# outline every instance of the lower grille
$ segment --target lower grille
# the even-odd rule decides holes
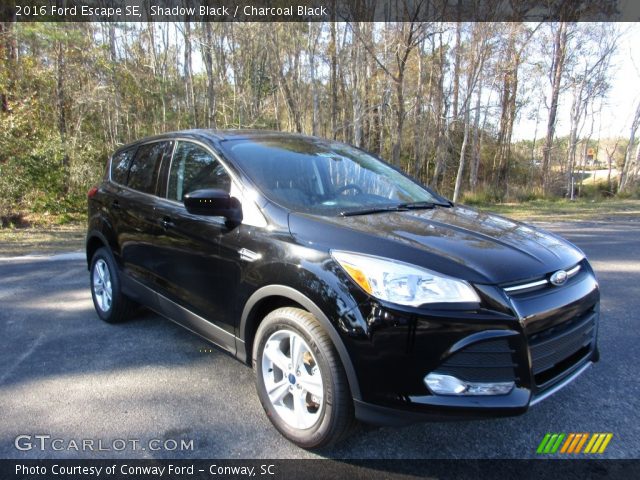
[[[529,346],[531,354],[533,375],[536,384],[540,386],[549,382],[585,358],[591,351],[593,341],[595,337],[597,313],[590,311],[585,314],[556,326],[537,333],[529,337]]]
[[[506,339],[498,339],[473,344],[455,353],[446,359],[437,369],[437,373],[451,375],[463,380],[474,382],[490,382],[513,381],[515,377],[514,372],[513,352]]]

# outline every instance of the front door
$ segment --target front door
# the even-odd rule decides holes
[[[220,243],[222,235],[235,234],[226,227],[224,218],[195,215],[188,213],[183,204],[184,195],[197,189],[212,188],[230,192],[231,178],[224,167],[209,150],[200,144],[188,141],[178,141],[168,173],[165,198],[156,205],[155,217],[162,230],[156,241],[161,248],[155,266],[160,293],[166,298],[161,308],[173,319],[190,329],[212,340],[231,351],[235,352],[234,324],[232,318],[228,318],[226,305],[229,300],[224,294],[227,290],[224,286],[225,259],[221,258]]]

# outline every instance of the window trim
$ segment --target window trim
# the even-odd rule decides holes
[[[135,152],[127,173],[127,185],[129,181],[131,167],[134,165],[137,154],[141,147],[142,147],[156,143],[172,143],[170,151],[170,159],[172,159],[175,148],[176,142],[170,138],[166,139],[156,139],[140,143],[135,145]],[[115,183],[132,191],[156,197],[158,197],[158,183],[161,177],[163,164],[165,160],[165,155],[163,155],[157,170],[157,175],[152,194],[132,187],[122,185]],[[124,148],[123,151],[128,149]]]
[[[146,145],[154,143],[168,142],[175,141],[170,138],[165,138],[161,139],[155,139],[134,144],[122,147],[112,154],[109,162],[109,166],[108,170],[109,174],[109,181],[114,184],[122,188],[125,188],[131,191],[146,195],[155,196],[159,195],[141,191],[122,184],[113,180],[112,175],[112,164],[115,156],[127,150],[134,150],[132,162],[127,171],[127,184],[129,179],[129,172],[139,148]],[[162,164],[161,163],[158,173],[158,177],[156,180],[155,190],[157,193],[158,181],[160,177],[160,172],[162,168]],[[175,142],[171,151],[171,159],[173,158],[173,154],[175,150]],[[164,162],[164,159],[160,160]]]
[[[112,154],[109,160],[109,166],[108,171],[109,177],[109,181],[114,184],[123,187],[127,187],[112,179],[112,173],[113,161],[115,157],[125,152],[130,150],[133,152],[131,162],[128,167],[126,173],[126,182],[128,182],[129,172],[138,149],[138,148],[140,145],[136,144],[122,147]]]
[[[240,195],[240,200],[243,207],[243,212],[249,213],[250,208],[252,211],[252,217],[259,217],[257,221],[250,220],[248,215],[244,215],[241,224],[264,228],[267,227],[268,223],[261,209],[255,201],[249,197],[245,183],[241,181],[239,176],[230,168],[228,163],[224,159],[214,148],[201,141],[187,137],[178,136],[170,138],[174,143],[172,154],[166,174],[166,182],[164,195],[152,195],[163,201],[179,206],[185,210],[184,203],[168,198],[168,192],[169,184],[168,179],[171,171],[178,142],[186,142],[198,145],[212,155],[222,166],[230,177],[232,183],[231,190],[236,189]]]
[[[111,156],[109,163],[109,181],[119,187],[135,193],[152,197],[179,206],[185,210],[184,203],[174,200],[168,198],[168,189],[169,185],[168,180],[178,142],[187,142],[195,144],[201,147],[211,154],[223,167],[230,177],[232,184],[232,189],[235,187],[241,195],[241,201],[243,208],[252,209],[254,218],[257,214],[259,221],[250,221],[245,214],[241,223],[247,225],[264,228],[268,225],[266,218],[257,203],[247,195],[247,188],[236,173],[232,170],[222,156],[211,147],[205,143],[201,141],[187,137],[177,136],[179,137],[172,137],[149,140],[120,148]],[[134,156],[140,146],[152,143],[165,142],[169,142],[172,141],[173,145],[169,162],[169,166],[166,172],[166,183],[163,196],[157,193],[152,194],[140,191],[114,181],[111,174],[111,169],[113,158],[119,153],[125,150],[131,149],[135,149]],[[162,164],[158,176],[159,181],[162,170]],[[156,193],[158,190],[158,185],[156,185]],[[127,172],[127,182],[128,180],[128,170]]]
[[[171,159],[167,173],[167,182],[165,187],[164,196],[158,196],[164,200],[184,206],[184,203],[176,200],[170,199],[168,196],[169,184],[168,180],[170,175],[174,160],[178,142],[187,142],[195,144],[201,147],[213,156],[223,167],[231,179],[232,183],[236,183],[236,188],[244,193],[246,189],[235,173],[229,167],[226,163],[216,151],[204,143],[193,139],[180,137],[177,137],[173,139],[175,141]]]
[[[169,165],[166,170],[167,174],[165,179],[163,174],[164,166],[166,160],[163,156],[160,167],[158,171],[158,176],[156,180],[155,194],[154,196],[161,198],[158,194],[163,183],[166,179],[168,183],[168,173],[172,162],[173,156],[175,152],[177,141],[173,139],[169,140],[166,140],[172,142],[172,146],[171,151],[169,155],[168,162]]]

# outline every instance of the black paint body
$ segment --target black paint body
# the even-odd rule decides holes
[[[252,341],[258,322],[270,311],[284,305],[298,305],[314,313],[329,332],[346,370],[359,419],[379,423],[399,423],[425,419],[514,415],[525,412],[532,401],[554,390],[599,357],[596,344],[600,292],[593,272],[581,250],[555,235],[514,221],[459,206],[348,217],[323,217],[291,212],[269,201],[255,188],[244,172],[222,153],[219,144],[227,139],[284,134],[257,132],[215,132],[202,130],[172,133],[139,143],[161,140],[193,140],[213,151],[240,183],[256,190],[254,199],[266,221],[265,227],[246,224],[228,225],[223,218],[192,215],[179,203],[164,198],[168,165],[161,166],[155,194],[141,193],[111,181],[108,171],[96,194],[89,200],[88,259],[99,246],[109,246],[118,265],[126,294],[213,342],[245,362],[251,363]],[[479,307],[464,310],[404,307],[381,302],[362,291],[330,256],[330,248],[396,259],[470,282],[482,300]],[[432,395],[422,378],[467,348],[492,342],[503,346],[508,365],[499,364],[511,372],[517,386],[509,395],[464,397]],[[571,358],[535,377],[530,343],[542,343],[579,327],[587,318],[592,338]],[[564,285],[510,295],[503,288],[547,278],[556,270],[572,268],[579,264],[582,268]],[[259,254],[260,258],[248,260],[239,253],[243,248]],[[482,378],[482,363],[466,370]],[[476,363],[481,353],[466,353]]]

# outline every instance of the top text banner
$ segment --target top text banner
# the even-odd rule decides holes
[[[173,21],[246,22],[294,21],[298,22],[331,21],[391,22],[460,21],[640,21],[640,1],[635,0],[387,0],[2,0],[0,8],[0,20],[24,22],[45,21],[76,22],[90,21],[123,22]]]

